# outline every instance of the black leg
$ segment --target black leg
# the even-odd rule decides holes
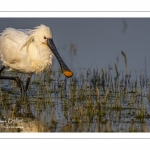
[[[5,76],[1,76],[2,71],[6,68],[5,67],[4,65],[0,70],[0,79],[5,79],[12,80],[16,81],[18,86],[19,86],[21,93],[21,95],[24,90],[25,93],[26,95],[26,91],[23,85],[23,83],[19,78],[18,76],[14,77]]]
[[[27,75],[29,76],[28,77],[26,83],[26,88],[25,86],[26,91],[27,91],[30,80],[32,76],[32,73],[31,73]]]
[[[5,67],[4,65],[0,70],[0,77],[2,72],[5,68]]]

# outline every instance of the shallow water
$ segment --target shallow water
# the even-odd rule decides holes
[[[58,71],[45,72],[39,75],[34,75],[29,86],[27,98],[22,97],[19,89],[14,81],[0,80],[0,85],[1,89],[0,94],[0,131],[3,132],[150,132],[150,94],[149,90],[150,86],[149,81],[146,77],[146,75],[141,75],[140,77],[120,75],[117,79],[109,73],[105,72],[104,74],[96,70],[86,72],[86,74],[74,75],[74,77],[67,79]],[[25,82],[27,76],[19,73],[5,71],[3,75],[15,76],[17,75]]]

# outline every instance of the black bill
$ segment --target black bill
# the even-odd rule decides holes
[[[61,67],[62,72],[66,77],[70,77],[74,74],[73,73],[66,65],[60,56],[57,50],[53,41],[53,39],[47,39],[47,43],[51,50],[54,54],[58,60]]]

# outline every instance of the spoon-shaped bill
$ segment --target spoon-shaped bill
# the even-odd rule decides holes
[[[47,43],[51,50],[54,54],[58,60],[61,67],[62,72],[66,77],[70,77],[74,74],[73,73],[66,65],[59,54],[57,50],[53,41],[53,39],[47,39]]]

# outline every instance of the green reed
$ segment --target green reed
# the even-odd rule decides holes
[[[126,73],[119,71],[116,64],[114,66],[115,72],[112,76],[110,69],[88,69],[86,73],[80,73],[78,76],[75,71],[73,77],[69,79],[63,76],[60,69],[57,72],[53,69],[44,72],[38,75],[33,75],[31,82],[29,86],[28,95],[26,99],[20,96],[20,91],[16,83],[12,81],[5,81],[1,80],[0,83],[1,90],[0,91],[0,131],[3,132],[149,132],[149,122],[150,114],[149,110],[150,102],[150,87],[149,80],[146,73],[141,72],[139,75],[137,72],[128,74],[127,58],[126,54],[122,51],[123,58],[125,63]],[[14,76],[18,75],[25,84],[27,76],[21,73],[4,71],[4,75]],[[8,122],[8,119],[16,119],[21,118],[21,122]],[[5,128],[5,126],[14,126],[17,128]],[[23,128],[18,127],[23,125]]]

